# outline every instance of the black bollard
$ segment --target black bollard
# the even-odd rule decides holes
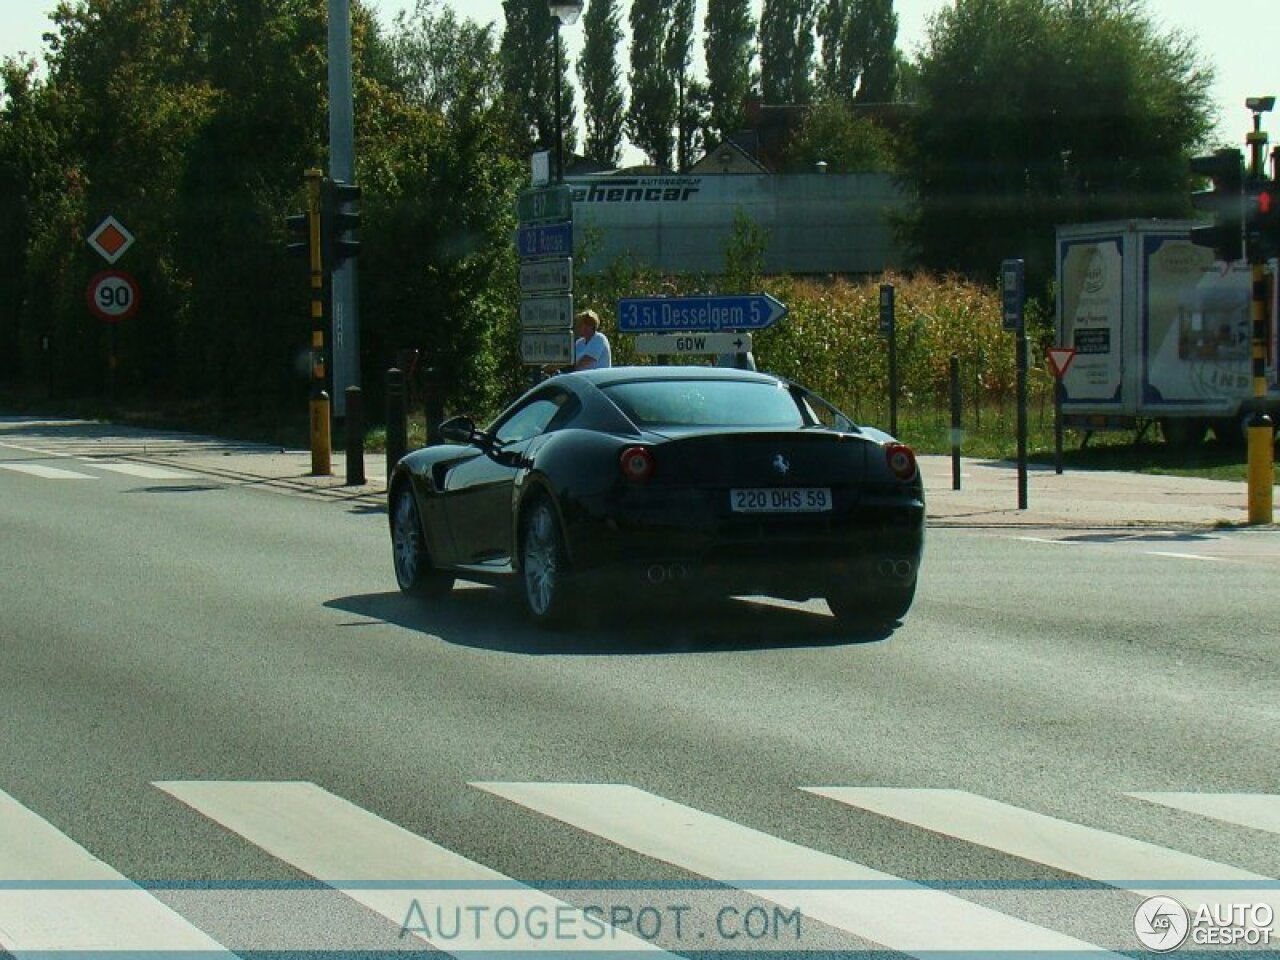
[[[386,459],[387,475],[390,476],[393,468],[407,452],[407,418],[404,374],[400,369],[393,367],[386,372],[386,396],[387,410],[386,433]]]
[[[959,358],[957,354],[952,354],[949,361],[950,387],[950,407],[951,421],[950,434],[952,469],[952,490],[961,490],[961,461],[962,415]]]
[[[362,392],[360,387],[353,385],[346,388],[346,485],[351,486],[364,485],[366,481],[364,462],[364,424]]]

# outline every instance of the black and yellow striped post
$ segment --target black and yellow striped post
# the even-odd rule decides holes
[[[330,399],[326,391],[325,302],[325,284],[322,243],[321,206],[322,170],[312,168],[305,172],[307,187],[310,267],[311,355],[310,442],[313,475],[331,475],[332,446],[330,422]]]
[[[1263,264],[1254,262],[1251,266],[1252,278],[1251,312],[1253,329],[1252,336],[1252,366],[1253,396],[1258,406],[1247,423],[1248,451],[1248,523],[1253,524],[1271,524],[1273,517],[1273,489],[1274,479],[1273,422],[1264,409],[1267,388],[1265,368],[1268,331],[1268,309],[1266,280]]]
[[[1274,451],[1273,421],[1266,413],[1266,363],[1269,327],[1264,245],[1258,235],[1259,211],[1248,208],[1245,213],[1247,256],[1251,267],[1252,391],[1255,408],[1247,424],[1248,523],[1253,524],[1271,524],[1273,517]],[[1264,159],[1268,136],[1261,126],[1261,113],[1271,110],[1275,98],[1251,98],[1246,104],[1253,113],[1253,127],[1246,139],[1250,154],[1248,201],[1251,205],[1265,180]]]

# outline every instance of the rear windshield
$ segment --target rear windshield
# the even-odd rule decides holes
[[[602,387],[603,392],[639,427],[682,426],[797,428],[805,425],[801,411],[786,388],[771,383],[728,380],[654,380],[615,383]]]

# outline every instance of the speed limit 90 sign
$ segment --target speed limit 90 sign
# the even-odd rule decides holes
[[[137,312],[141,298],[137,283],[131,275],[122,271],[104,271],[95,275],[89,282],[86,292],[86,298],[90,311],[100,319],[110,323],[114,323],[130,318]]]

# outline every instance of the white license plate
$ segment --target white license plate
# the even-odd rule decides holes
[[[735,488],[730,490],[731,511],[742,513],[797,513],[830,511],[833,507],[830,488]]]

